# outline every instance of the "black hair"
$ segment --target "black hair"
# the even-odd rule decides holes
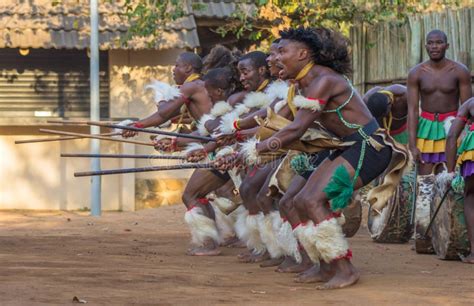
[[[275,39],[272,43],[273,44],[278,44],[281,40],[281,38],[279,38]]]
[[[201,73],[203,66],[202,60],[200,56],[194,53],[190,52],[185,52],[181,54],[180,53],[180,58],[185,62],[192,66],[193,70],[197,73]]]
[[[446,33],[438,29],[433,29],[435,30],[431,30],[426,36],[426,39],[427,41],[429,36],[434,34],[435,35],[441,35],[443,38],[445,43],[449,42],[447,41],[447,37]]]
[[[369,110],[376,119],[384,118],[383,117],[387,114],[390,103],[390,100],[388,96],[384,94],[378,92],[373,94],[368,98],[367,106]]]
[[[237,81],[232,70],[228,67],[223,68],[217,68],[211,69],[203,76],[203,80],[211,86],[215,88],[220,88],[224,90],[229,90],[234,91]]]
[[[267,56],[264,52],[258,51],[253,51],[248,53],[247,53],[240,58],[239,61],[250,60],[253,66],[257,69],[261,67],[266,67],[267,69],[267,64],[266,60]]]
[[[203,72],[205,73],[209,70],[215,68],[221,68],[231,66],[235,66],[237,63],[237,59],[234,55],[232,51],[226,47],[222,45],[216,45],[210,50],[209,54],[205,56]]]
[[[349,41],[338,32],[323,27],[317,28],[313,28],[300,26],[296,29],[292,28],[281,31],[280,32],[281,39],[293,40],[305,44],[311,52],[311,56],[316,64],[328,67],[337,72],[343,74],[351,73],[351,61],[349,49],[350,44]]]

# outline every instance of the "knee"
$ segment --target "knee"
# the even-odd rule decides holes
[[[305,211],[308,204],[306,204],[310,201],[309,196],[304,193],[301,193],[300,191],[300,193],[296,195],[293,199],[293,205],[297,211],[301,212]]]
[[[189,194],[185,193],[183,193],[182,198],[181,196],[182,201],[186,206],[191,202],[192,198]]]
[[[291,197],[286,197],[284,196],[279,202],[279,207],[283,212],[288,213],[292,209],[293,205],[293,199],[289,198]]]
[[[313,193],[309,193],[303,192],[295,196],[293,200],[295,206],[298,211],[307,211],[316,209],[320,206],[322,206],[322,201],[316,197]]]
[[[185,190],[183,193],[182,197],[181,197],[184,204],[186,205],[190,204],[199,197],[198,193],[192,190]]]
[[[247,199],[252,196],[255,197],[256,191],[255,189],[250,182],[244,181],[243,181],[239,189],[240,194],[243,200]]]
[[[257,195],[257,201],[263,203],[270,201],[271,201],[271,197],[268,196],[268,191],[265,187],[264,189],[260,190]]]

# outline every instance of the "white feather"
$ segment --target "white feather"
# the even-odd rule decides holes
[[[171,100],[181,95],[179,88],[176,87],[166,83],[155,80],[153,80],[152,83],[145,86],[145,90],[148,89],[152,89],[154,92],[155,103],[157,103],[157,104],[161,101],[166,101]]]
[[[241,103],[239,104],[238,104],[234,107],[234,111],[238,116],[239,117],[249,112],[251,110],[245,104]]]
[[[252,164],[250,165],[257,163],[258,159],[258,155],[257,151],[256,146],[259,141],[254,137],[241,144],[241,151],[247,163],[248,164]]]
[[[188,225],[191,232],[192,238],[192,243],[198,246],[203,246],[210,239],[216,242],[219,242],[219,236],[216,225],[215,221],[211,219],[204,215],[203,209],[199,207],[195,207],[185,213],[185,221]]]
[[[271,102],[272,102],[277,99],[279,100],[284,99],[286,99],[288,92],[289,87],[287,83],[283,81],[279,80],[273,82],[269,85],[265,91]]]
[[[210,134],[206,127],[205,128],[205,123],[208,121],[213,120],[216,118],[211,114],[204,114],[200,119],[197,125],[197,129],[199,134],[202,136],[207,136]]]
[[[228,103],[224,101],[220,101],[216,103],[215,103],[210,112],[211,115],[215,117],[217,117],[225,115],[227,113],[231,112],[233,109],[233,107]]]
[[[231,135],[235,133],[234,122],[235,121],[239,119],[239,115],[236,111],[228,113],[227,114],[221,117],[219,128],[220,133],[224,135]]]
[[[216,158],[221,157],[232,154],[235,152],[232,146],[228,146],[221,148],[216,154]]]
[[[201,143],[193,142],[194,143],[189,143],[186,148],[184,152],[186,155],[191,153],[192,152],[196,150],[200,150],[204,149],[204,147]]]
[[[246,95],[246,96],[243,101],[243,103],[248,109],[257,108],[259,109],[268,105],[272,102],[268,96],[265,93],[261,92],[251,92]]]
[[[308,109],[314,112],[316,111],[320,111],[321,110],[321,106],[319,100],[309,99],[303,96],[299,95],[295,96],[293,101],[295,106],[298,108],[307,109]]]

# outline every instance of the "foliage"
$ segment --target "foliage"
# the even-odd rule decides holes
[[[324,26],[338,29],[347,35],[351,24],[359,22],[373,24],[383,21],[397,21],[404,24],[410,14],[414,14],[443,9],[447,7],[457,7],[468,4],[472,0],[381,0],[377,1],[351,0],[306,0],[302,1],[288,0],[257,0],[252,2],[246,1],[236,1],[236,9],[224,25],[215,30],[223,36],[231,32],[238,38],[245,36],[252,40],[271,39],[278,36],[278,31],[284,28],[302,25],[309,26]],[[135,37],[145,37],[156,36],[174,21],[186,15],[186,1],[170,0],[125,0],[124,8],[131,25],[128,32],[128,38]],[[196,11],[204,8],[206,4],[189,0],[192,4],[192,10]]]
[[[153,38],[159,36],[161,32],[169,28],[172,23],[186,14],[185,8],[182,6],[183,1],[175,0],[126,0],[123,6],[130,25],[123,43],[135,37],[144,38],[151,44],[153,44]]]
[[[362,22],[373,24],[385,21],[397,21],[401,23],[405,23],[409,15],[443,9],[447,7],[458,7],[469,3],[469,0],[386,0],[374,1],[352,0],[307,0],[303,1],[285,0],[261,0],[255,3],[256,9],[251,12],[241,9],[246,4],[239,4],[235,13],[242,24],[227,24],[218,29],[222,35],[229,32],[240,34],[244,31],[251,33],[250,38],[266,36],[270,34],[270,38],[278,36],[278,31],[284,28],[302,25],[309,26],[323,26],[337,29],[346,34],[352,24]]]

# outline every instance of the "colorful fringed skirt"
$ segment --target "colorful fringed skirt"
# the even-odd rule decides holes
[[[427,163],[435,163],[446,162],[445,150],[446,140],[445,122],[450,117],[454,117],[457,115],[457,111],[446,113],[431,113],[422,111],[418,122],[417,135],[417,147],[420,151],[422,160]]]
[[[407,145],[409,137],[408,136],[407,123],[405,123],[399,128],[394,130],[390,130],[390,135],[399,143]]]
[[[461,175],[465,178],[474,174],[474,123],[470,125],[469,130],[458,149],[458,158],[457,163],[461,168]]]

